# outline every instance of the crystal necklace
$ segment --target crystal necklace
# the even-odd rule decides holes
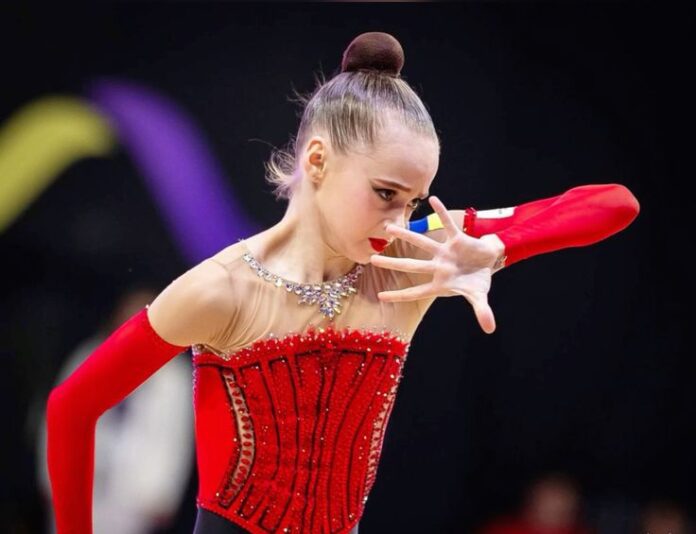
[[[299,303],[312,305],[318,304],[321,313],[330,319],[341,313],[341,300],[357,292],[355,285],[364,268],[362,265],[358,264],[348,273],[336,279],[318,284],[304,284],[291,281],[274,274],[263,267],[248,251],[243,256],[244,261],[256,272],[258,276],[278,287],[284,287],[288,293],[293,292],[299,297]]]

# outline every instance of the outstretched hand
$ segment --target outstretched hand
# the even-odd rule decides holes
[[[501,242],[493,235],[474,238],[461,231],[442,202],[436,196],[430,196],[429,202],[442,221],[446,234],[446,240],[441,242],[416,232],[390,224],[386,230],[395,237],[406,241],[422,249],[432,255],[432,259],[426,260],[411,258],[393,258],[375,254],[371,258],[371,262],[374,266],[405,272],[432,274],[432,280],[426,283],[398,290],[381,292],[377,295],[382,301],[393,302],[408,301],[441,296],[463,296],[472,306],[477,319],[485,333],[494,333],[496,326],[494,316],[487,299],[496,260],[501,254]]]

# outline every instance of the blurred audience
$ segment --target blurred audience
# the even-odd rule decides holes
[[[581,522],[580,515],[582,502],[579,490],[576,483],[567,475],[560,473],[549,473],[535,480],[528,488],[522,505],[517,513],[510,517],[505,517],[494,520],[481,529],[480,534],[590,534],[590,530]]]
[[[690,523],[685,510],[675,503],[667,501],[652,501],[645,506],[640,517],[640,532],[647,534],[693,534],[693,525],[688,524]]]
[[[168,527],[176,515],[192,472],[194,447],[191,367],[187,354],[183,353],[169,362],[119,404],[102,415],[97,424],[95,442],[95,465],[93,519],[94,531],[103,534],[147,534]],[[66,379],[117,327],[155,298],[156,293],[149,289],[134,289],[122,295],[104,329],[80,343],[64,363],[54,385]],[[55,532],[46,457],[45,412],[41,418],[37,444],[37,473],[48,511],[47,532]],[[38,403],[45,408],[45,398]]]

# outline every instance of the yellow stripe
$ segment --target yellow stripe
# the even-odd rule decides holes
[[[441,221],[437,213],[433,213],[427,216],[428,231],[431,231],[444,228],[444,226]]]

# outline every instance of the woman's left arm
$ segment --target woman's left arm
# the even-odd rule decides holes
[[[585,246],[602,240],[626,228],[638,215],[640,208],[638,201],[628,188],[620,184],[591,184],[574,187],[559,195],[529,202],[512,207],[477,211],[474,207],[463,210],[450,210],[453,219],[466,234],[478,238],[489,235],[495,235],[505,248],[496,268],[501,268],[533,256],[569,247]],[[410,230],[434,237],[443,227],[439,216],[435,212],[427,217],[409,223]]]

